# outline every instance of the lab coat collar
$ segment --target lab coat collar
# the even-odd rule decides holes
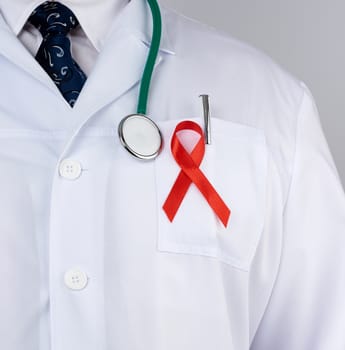
[[[1,12],[0,13],[0,56],[4,56],[6,58],[12,63],[23,69],[27,73],[31,75],[52,90],[57,93],[58,92],[57,88],[52,80],[43,69],[17,37],[11,29],[5,20]]]
[[[120,27],[125,28],[138,35],[142,41],[148,45],[150,45],[151,41],[153,24],[151,12],[148,4],[147,0],[131,0],[126,6],[123,10],[121,15],[116,17],[113,23],[110,31],[110,35]],[[175,53],[174,47],[169,35],[165,19],[164,20],[165,10],[164,6],[160,6],[161,10],[163,19],[162,20],[162,34],[160,46],[160,51],[171,54]]]
[[[116,26],[121,24],[125,25],[131,23],[138,28],[142,35],[143,40],[149,43],[151,39],[146,35],[152,31],[152,21],[146,21],[142,15],[147,7],[146,0],[122,0],[123,3],[117,3],[111,0],[88,0],[81,3],[74,0],[60,0],[63,4],[71,9],[77,17],[86,35],[96,49],[101,52],[106,37],[112,24]],[[19,0],[7,4],[5,10],[8,6],[8,11],[2,13],[5,21],[12,30],[16,36],[20,33],[32,11],[45,0]],[[162,45],[161,49],[171,53],[172,51],[165,26],[163,24]],[[111,16],[116,13],[116,17],[113,21]],[[132,16],[133,21],[129,21],[129,16]],[[100,23],[99,18],[103,18]]]
[[[108,103],[119,96],[140,80],[144,62],[142,56],[147,55],[151,37],[152,20],[149,6],[145,0],[131,0],[125,7],[120,15],[115,18],[107,35],[104,40],[104,44],[94,68],[87,80],[73,110],[66,104],[67,111],[76,114],[76,109],[82,108],[88,115],[88,110],[94,113]],[[65,103],[59,90],[47,74],[30,53],[18,39],[5,20],[0,12],[0,54],[38,80],[54,92],[62,103]],[[174,49],[169,38],[164,18],[165,9],[162,9],[162,36],[158,62],[162,59],[162,54],[174,54]],[[102,99],[94,96],[88,100],[90,90],[95,89],[102,81],[104,82]],[[136,71],[133,66],[140,65]],[[104,90],[107,86],[107,94]],[[129,65],[132,64],[132,70]]]
[[[113,21],[110,25],[110,29],[106,35],[104,31],[104,36],[101,40],[92,35],[92,26],[85,25],[83,29],[98,51],[102,47],[109,37],[120,28],[126,28],[130,31],[137,34],[146,45],[150,45],[152,33],[152,20],[150,11],[146,0],[130,0],[128,4],[124,7],[119,15],[115,17]],[[18,23],[16,27],[13,23],[12,27],[8,24],[0,9],[0,37],[1,41],[0,48],[0,54],[2,54],[25,69],[29,63],[29,69],[35,76],[42,77],[42,73],[37,65],[33,63],[31,53],[28,57],[28,53],[16,36],[25,21],[22,19],[27,17],[31,12],[32,4],[24,13],[23,17]],[[168,34],[167,27],[164,18],[165,9],[161,6],[163,19],[162,28],[162,34],[160,50],[162,52],[173,54],[175,53],[174,48]],[[43,1],[40,0],[36,2],[38,4]],[[47,74],[43,72],[45,76]]]

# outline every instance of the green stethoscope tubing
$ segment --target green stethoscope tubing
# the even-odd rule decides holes
[[[153,30],[151,44],[149,52],[142,77],[141,82],[138,102],[137,113],[140,114],[146,115],[148,101],[151,81],[154,68],[157,59],[160,46],[162,31],[162,21],[160,9],[158,4],[156,0],[147,0],[151,10],[153,22]]]

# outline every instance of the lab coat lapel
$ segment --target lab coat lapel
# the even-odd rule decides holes
[[[79,131],[91,117],[95,116],[99,110],[118,99],[140,82],[150,47],[152,31],[152,19],[150,11],[146,1],[142,0],[131,0],[124,11],[114,23],[93,70],[89,76],[74,106],[75,112],[73,124],[75,125],[68,136],[61,157]],[[163,17],[162,37],[161,44],[156,63],[156,67],[163,60],[166,55],[170,55],[175,53],[172,46],[166,31],[165,22]],[[133,109],[127,112],[128,114],[136,112],[137,105],[133,105]]]
[[[93,70],[88,78],[74,107],[77,111],[80,118],[77,124],[84,122],[102,108],[108,104],[115,101],[139,82],[142,74],[148,52],[148,47],[144,42],[124,28],[110,37],[100,54]],[[160,55],[157,62],[161,60],[162,56]],[[137,106],[133,106],[133,113]]]
[[[38,80],[55,93],[58,94],[59,92],[53,81],[49,77],[47,74],[27,49],[26,49],[7,24],[3,16],[0,11],[0,54],[32,76],[34,79]]]
[[[80,117],[79,124],[84,122],[102,108],[120,97],[134,86],[140,81],[144,68],[150,45],[152,33],[152,16],[148,5],[145,0],[131,0],[120,14],[115,18],[109,35],[104,43],[95,66],[84,86],[74,107],[79,113]],[[173,54],[167,34],[164,19],[161,46],[156,63],[159,64],[166,54]],[[133,106],[132,114],[136,111],[136,106]]]

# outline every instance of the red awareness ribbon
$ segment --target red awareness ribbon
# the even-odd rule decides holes
[[[227,227],[231,212],[227,206],[209,181],[200,169],[199,167],[204,157],[205,151],[204,134],[202,129],[197,123],[190,121],[182,121],[176,127],[171,142],[171,150],[174,157],[181,170],[163,206],[163,209],[167,215],[170,222],[172,222],[191,184],[194,183],[205,198],[213,210],[225,227]],[[196,132],[201,136],[191,153],[188,153],[178,138],[177,133],[183,130],[191,130]]]

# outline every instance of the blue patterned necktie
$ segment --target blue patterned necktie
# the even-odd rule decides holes
[[[35,57],[36,59],[52,79],[55,83],[68,103],[73,107],[87,78],[85,74],[74,60],[71,53],[71,43],[67,35],[71,30],[77,27],[79,23],[76,17],[72,11],[61,3],[57,2],[46,1],[35,9],[28,20],[32,24],[39,30],[42,35],[43,39],[42,43]]]

